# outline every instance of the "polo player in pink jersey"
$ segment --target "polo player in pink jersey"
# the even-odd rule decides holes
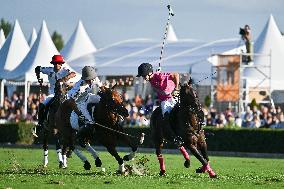
[[[162,111],[163,119],[167,121],[169,124],[169,116],[171,111],[177,102],[177,100],[173,97],[177,97],[179,94],[179,74],[177,73],[171,73],[153,72],[153,67],[151,64],[147,63],[142,63],[138,68],[138,73],[137,77],[143,76],[142,77],[147,81],[149,81],[152,87],[157,93],[158,98],[161,102],[160,106]],[[174,131],[171,129],[169,129],[170,134],[176,144],[180,145],[184,144],[181,137],[176,135]]]

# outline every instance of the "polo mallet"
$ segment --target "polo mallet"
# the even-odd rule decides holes
[[[36,73],[36,76],[39,83],[39,102],[41,100],[42,96],[42,88],[43,80],[44,79],[40,78],[40,73]],[[32,130],[32,135],[37,138],[38,137],[36,129],[36,128],[35,126]]]
[[[168,32],[168,31],[170,20],[171,17],[174,16],[173,10],[172,9],[170,5],[167,5],[168,11],[168,17],[165,30],[164,37],[163,36],[163,41],[160,54],[159,62],[159,66],[157,70],[157,71],[161,71],[161,63],[163,55],[164,48]]]

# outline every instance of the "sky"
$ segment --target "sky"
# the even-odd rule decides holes
[[[271,14],[273,15],[280,30],[284,32],[284,0],[170,0],[77,0],[0,0],[0,17],[12,23],[18,18],[21,27],[27,39],[31,34],[33,26],[39,31],[43,18],[46,22],[50,33],[56,30],[63,36],[65,44],[77,26],[79,20],[82,20],[86,30],[97,48],[101,48],[123,40],[138,38],[148,38],[162,41],[168,16],[168,11],[166,6],[170,3],[175,14],[170,21],[179,39],[196,39],[204,41],[210,41],[227,38],[235,38],[240,37],[238,34],[239,28],[247,24],[251,26],[254,39],[257,38]]]

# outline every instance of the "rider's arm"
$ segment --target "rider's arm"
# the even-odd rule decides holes
[[[102,85],[102,82],[100,81],[98,77],[97,77],[93,80],[92,85],[92,87],[95,85],[99,87],[103,86]]]
[[[83,85],[83,80],[79,80],[73,87],[69,92],[68,90],[68,96],[76,101],[85,90],[85,87]]]
[[[179,73],[171,73],[171,75],[172,79],[175,84],[175,89],[178,90],[179,88]]]
[[[49,74],[53,72],[53,67],[40,67],[40,72],[44,74]]]
[[[72,78],[73,78],[77,75],[76,74],[75,72],[70,72],[69,74],[62,78],[60,79],[64,82],[65,82]]]

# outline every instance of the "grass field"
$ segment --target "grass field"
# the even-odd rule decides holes
[[[218,179],[210,179],[207,174],[196,174],[195,169],[200,165],[194,157],[191,157],[191,167],[187,169],[183,167],[183,159],[181,155],[166,154],[164,155],[166,163],[167,175],[163,177],[158,176],[159,166],[154,154],[137,154],[136,160],[129,163],[130,165],[145,160],[150,160],[144,165],[149,172],[143,176],[131,175],[123,176],[115,174],[117,167],[116,161],[106,152],[100,152],[100,156],[107,171],[102,172],[94,167],[89,171],[84,170],[80,161],[75,155],[69,161],[69,167],[65,170],[61,170],[57,168],[56,154],[54,150],[50,150],[49,159],[49,168],[41,168],[42,150],[36,149],[22,149],[0,148],[0,189],[5,188],[13,189],[26,188],[30,189],[35,188],[81,188],[110,188],[117,189],[121,188],[126,189],[130,188],[132,189],[149,188],[153,189],[160,188],[178,188],[197,189],[212,188],[245,189],[264,188],[268,189],[277,188],[284,188],[284,159],[245,158],[223,157],[211,157],[211,165],[218,175]],[[95,161],[88,156],[93,166]]]

